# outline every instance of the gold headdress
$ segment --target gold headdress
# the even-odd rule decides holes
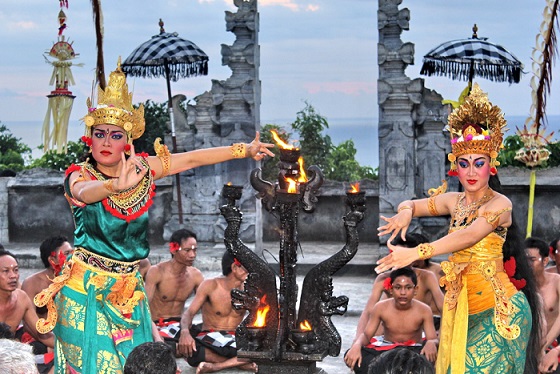
[[[451,164],[449,175],[457,175],[456,158],[465,154],[484,154],[490,157],[490,165],[496,173],[495,167],[499,165],[499,161],[497,161],[498,153],[502,145],[504,127],[506,126],[506,121],[502,112],[498,106],[494,106],[489,101],[486,93],[481,90],[478,84],[474,84],[472,91],[463,104],[454,110],[448,117],[448,124],[451,138],[452,152],[448,154],[448,158]]]
[[[98,86],[98,102],[96,107],[93,107],[91,98],[87,98],[88,113],[83,119],[86,126],[86,136],[91,136],[91,130],[94,126],[102,124],[109,124],[118,126],[122,128],[127,132],[129,145],[134,139],[138,139],[144,132],[145,128],[144,109],[143,104],[136,110],[132,104],[132,93],[128,91],[128,86],[126,82],[126,76],[121,69],[121,60],[119,56],[116,70],[110,73],[107,87],[103,90]]]

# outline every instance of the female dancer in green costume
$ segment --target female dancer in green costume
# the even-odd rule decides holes
[[[133,348],[152,339],[151,319],[142,279],[138,271],[138,262],[148,256],[149,250],[147,237],[148,213],[155,191],[154,180],[200,166],[214,164],[237,158],[251,157],[259,161],[266,155],[274,156],[269,149],[273,144],[260,143],[258,133],[250,144],[239,143],[226,147],[218,147],[173,154],[157,140],[154,145],[157,156],[135,153],[132,141],[143,134],[145,126],[143,105],[135,109],[119,62],[117,69],[110,74],[108,85],[105,90],[98,89],[98,104],[94,108],[88,98],[88,113],[84,118],[87,133],[82,139],[90,146],[91,160],[68,168],[65,181],[65,194],[70,204],[75,222],[74,253],[60,276],[56,278],[51,286],[35,297],[37,306],[48,306],[48,317],[36,323],[40,332],[53,330],[56,336],[55,359],[55,373],[122,373],[126,358]]]

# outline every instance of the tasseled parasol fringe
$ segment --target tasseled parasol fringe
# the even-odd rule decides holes
[[[450,77],[451,79],[468,81],[471,67],[470,63],[466,62],[448,61],[444,61],[425,58],[421,70],[420,74],[430,76],[434,75]],[[474,76],[481,77],[493,81],[498,82],[519,83],[522,71],[522,66],[518,66],[494,64],[487,63],[483,64],[476,62],[474,64]]]
[[[199,61],[190,63],[171,60],[169,63],[169,80],[176,82],[180,78],[203,75],[208,75],[208,61]],[[143,66],[136,66],[130,65],[126,67],[127,75],[146,78],[150,78],[165,77],[165,65],[157,65],[149,66],[150,62],[146,61]]]

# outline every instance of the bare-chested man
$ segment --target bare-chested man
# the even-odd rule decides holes
[[[222,261],[222,271],[223,275],[215,278],[204,280],[197,291],[192,302],[182,316],[181,323],[182,330],[186,331],[190,328],[191,334],[181,334],[178,351],[182,355],[186,357],[189,364],[197,369],[196,373],[203,373],[214,372],[234,367],[245,370],[257,372],[257,365],[244,359],[237,359],[237,350],[235,346],[235,330],[244,318],[245,312],[233,309],[231,301],[231,289],[243,289],[245,280],[248,274],[246,270],[229,252],[225,252]],[[193,317],[202,309],[202,325],[192,325]]]
[[[22,288],[28,295],[31,300],[40,292],[51,284],[53,279],[60,274],[66,258],[72,253],[73,249],[66,236],[59,235],[47,238],[40,244],[40,253],[41,259],[45,267],[45,269],[31,275],[23,281]],[[47,307],[36,308],[37,315],[41,318],[46,318],[47,312]]]
[[[41,334],[37,331],[36,326],[38,319],[33,303],[27,294],[22,290],[17,288],[19,280],[19,269],[18,264],[14,256],[9,251],[0,250],[0,322],[3,322],[10,326],[11,331],[15,334],[18,327],[23,320],[28,327],[30,334],[36,339],[40,341],[48,347],[54,348],[54,338],[53,333]]]
[[[431,309],[434,316],[441,316],[443,305],[443,301],[444,297],[435,275],[431,271],[415,268],[413,268],[418,281],[417,289],[414,298],[428,305]],[[377,276],[374,282],[370,296],[360,317],[354,339],[357,339],[363,332],[370,317],[371,312],[376,303],[380,301],[382,297],[387,298],[392,297],[386,287],[385,283],[390,276],[390,273],[384,273]],[[413,247],[419,244],[416,237],[406,234],[406,241],[402,241],[399,236],[396,240],[400,245]],[[375,334],[379,335],[383,333],[382,326]],[[434,318],[438,323],[440,317]],[[439,324],[436,324],[436,329],[439,329]]]
[[[557,338],[560,334],[560,274],[546,272],[545,268],[549,261],[549,246],[541,239],[529,237],[525,241],[524,245],[529,264],[531,265],[537,284],[539,293],[541,297],[543,306],[543,313],[546,320],[546,335],[544,347],[549,347]]]
[[[183,313],[186,301],[198,288],[204,279],[202,273],[193,266],[197,253],[197,239],[194,233],[186,229],[179,229],[172,234],[169,245],[172,258],[150,267],[146,275],[145,287],[153,320],[158,328],[162,337],[172,346],[178,341],[181,317]]]
[[[346,364],[358,374],[367,373],[369,364],[376,356],[390,349],[401,346],[405,346],[423,355],[434,364],[437,356],[437,337],[430,308],[425,304],[414,299],[414,294],[417,289],[417,279],[414,271],[409,266],[390,272],[389,281],[392,298],[378,302],[373,308],[367,321],[364,331],[359,335],[345,355],[344,360]],[[382,337],[377,337],[372,341],[373,335],[381,324],[384,328],[384,333]],[[422,335],[424,331],[426,340],[424,346]]]
[[[550,256],[554,260],[555,266],[551,266],[546,269],[547,272],[551,272],[560,274],[560,237],[557,237],[549,244]]]

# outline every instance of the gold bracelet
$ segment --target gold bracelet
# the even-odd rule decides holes
[[[246,156],[246,144],[244,143],[234,143],[230,148],[233,158],[245,158]]]
[[[435,201],[435,195],[428,198],[428,207],[429,213],[433,216],[439,216],[439,213],[436,206]]]
[[[111,194],[109,195],[117,194],[119,191],[116,190],[113,184],[114,180],[114,178],[110,178],[112,179],[108,179],[103,182],[103,187]]]
[[[156,155],[159,159],[162,164],[162,173],[161,178],[165,177],[169,175],[170,165],[170,156],[171,158],[170,152],[167,146],[161,143],[161,139],[157,137],[154,143],[154,148]]]
[[[413,217],[414,215],[414,207],[412,206],[404,205],[406,206],[399,207],[397,211],[397,213],[399,213],[404,210],[410,209],[412,212]]]
[[[417,246],[417,252],[419,256],[420,259],[423,260],[431,258],[435,249],[430,243],[422,243]]]

